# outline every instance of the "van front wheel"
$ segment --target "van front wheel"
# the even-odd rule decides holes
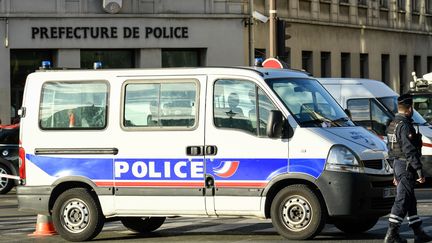
[[[292,185],[285,188],[278,192],[272,203],[270,212],[273,225],[280,235],[288,239],[299,240],[311,239],[316,235],[320,233],[324,226],[325,222],[325,214],[323,207],[315,193],[310,188],[305,185],[297,184],[299,185]]]
[[[65,239],[69,241],[85,241],[93,239],[102,229],[104,222],[104,216],[99,205],[86,188],[74,188],[66,191],[59,196],[55,202],[53,208],[53,223],[57,232]]]
[[[132,231],[143,234],[151,232],[157,229],[164,223],[166,218],[164,217],[145,217],[141,218],[137,217],[122,217],[121,220],[122,224],[127,228]]]

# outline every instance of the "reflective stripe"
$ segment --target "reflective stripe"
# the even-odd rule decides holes
[[[418,220],[410,221],[409,224],[410,225],[414,224],[418,222],[421,222],[421,219],[416,219]]]
[[[403,221],[403,218],[400,217],[396,215],[392,214],[390,214],[390,218],[392,218],[397,220],[401,222]]]
[[[410,221],[411,221],[416,219],[420,217],[418,215],[414,215],[406,218]]]
[[[401,223],[401,222],[393,218],[389,218],[389,222],[395,223],[400,225]]]

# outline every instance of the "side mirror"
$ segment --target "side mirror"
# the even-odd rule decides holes
[[[294,132],[292,128],[287,121],[283,117],[282,112],[278,110],[271,110],[269,114],[269,118],[266,129],[267,136],[271,138],[288,138],[292,137]]]
[[[345,112],[348,117],[352,120],[352,115],[350,110],[348,109],[344,109]]]

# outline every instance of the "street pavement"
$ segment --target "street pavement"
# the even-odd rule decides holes
[[[114,242],[226,242],[287,242],[273,228],[270,220],[266,220],[242,218],[195,218],[177,217],[175,218],[168,218],[162,227],[153,233],[146,235],[138,235],[129,231],[118,221],[106,223],[102,231],[93,241]],[[6,195],[0,195],[0,242],[65,242],[60,236],[38,237],[27,236],[35,231],[36,215],[18,211],[15,190]],[[312,242],[382,242],[388,225],[388,217],[382,217],[377,224],[365,234],[355,235],[347,235],[337,229],[332,225],[326,225],[322,233],[315,238]],[[419,214],[422,218],[425,231],[432,235],[432,189],[418,189],[416,193],[419,200]],[[413,242],[413,234],[405,221],[401,228],[401,235]]]

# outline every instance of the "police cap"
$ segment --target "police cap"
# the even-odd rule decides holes
[[[408,106],[412,106],[413,102],[412,96],[409,94],[404,94],[399,97],[398,98],[398,104],[403,104]]]

